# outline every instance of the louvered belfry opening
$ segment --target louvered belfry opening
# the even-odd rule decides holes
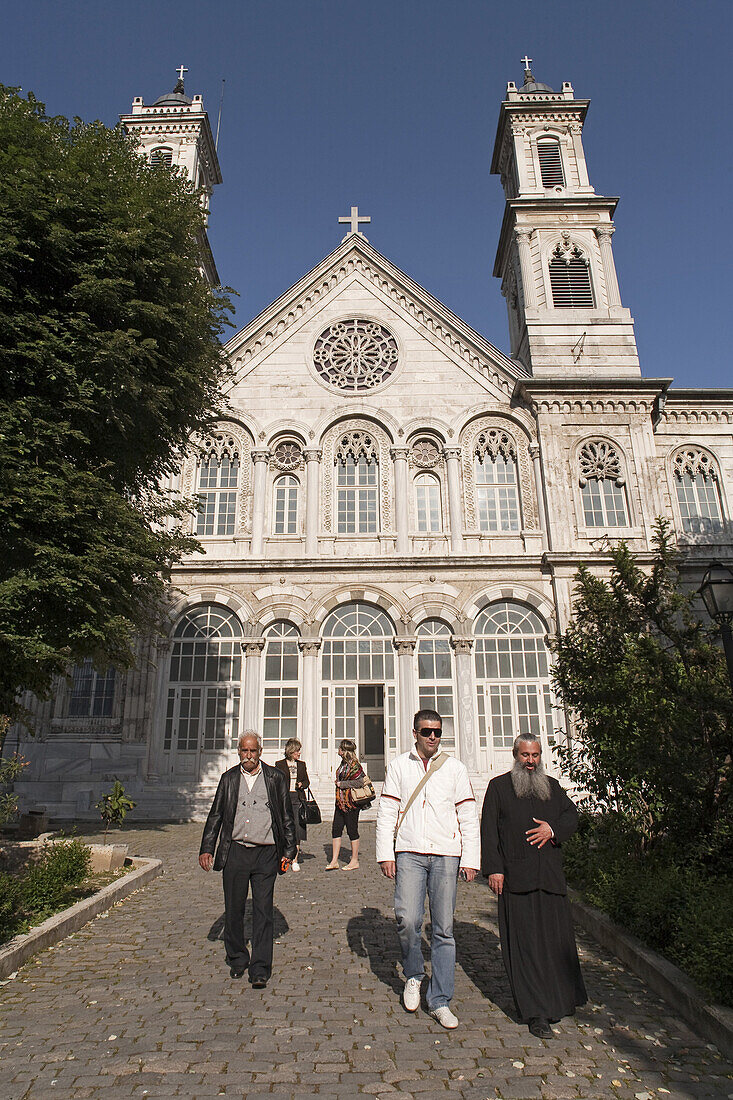
[[[170,167],[172,164],[172,151],[164,149],[154,149],[150,154],[150,162],[151,166],[163,166]]]
[[[565,187],[565,183],[559,143],[555,140],[544,140],[537,143],[538,155],[543,188]]]
[[[550,279],[554,308],[592,308],[594,304],[588,261],[577,248],[567,251],[558,245],[553,254],[549,266]]]

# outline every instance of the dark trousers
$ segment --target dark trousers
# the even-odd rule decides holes
[[[274,845],[250,847],[232,842],[223,871],[223,883],[225,902],[225,917],[224,938],[228,966],[245,969],[249,967],[250,980],[261,978],[268,980],[271,974],[273,951],[273,896],[278,867],[277,851]],[[252,894],[252,921],[251,956],[247,949],[244,934],[244,911],[250,887]]]

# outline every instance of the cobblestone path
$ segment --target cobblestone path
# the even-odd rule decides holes
[[[575,1018],[554,1026],[555,1039],[540,1042],[506,1016],[510,996],[499,956],[494,898],[483,883],[460,884],[456,929],[459,962],[453,1006],[462,1025],[448,1034],[421,1009],[412,1017],[401,1008],[398,954],[389,887],[374,862],[374,824],[363,826],[363,860],[359,872],[324,872],[328,827],[311,828],[302,871],[277,881],[276,944],[274,977],[264,992],[229,978],[219,934],[223,907],[220,875],[201,873],[196,862],[201,825],[175,825],[125,830],[132,852],[164,859],[165,874],[60,944],[35,957],[1,988],[0,1095],[8,1100],[63,1098],[265,1097],[352,1096],[503,1098],[726,1098],[732,1096],[731,1067],[615,961],[581,936],[580,946],[590,1001]]]

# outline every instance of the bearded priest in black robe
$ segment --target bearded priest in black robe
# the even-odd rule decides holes
[[[518,1014],[531,1033],[541,1038],[552,1038],[551,1023],[571,1014],[588,1000],[579,964],[560,847],[577,829],[577,810],[558,782],[546,773],[541,762],[541,747],[538,741],[518,736],[513,747],[515,762],[512,770],[491,780],[485,795],[481,820],[482,870],[498,900],[500,936],[504,962]]]

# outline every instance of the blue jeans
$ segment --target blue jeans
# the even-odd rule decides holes
[[[427,993],[427,1005],[430,1010],[449,1004],[453,996],[456,949],[453,934],[453,923],[460,858],[456,856],[430,855],[400,851],[396,856],[396,875],[394,903],[405,978],[423,978],[424,964],[421,945],[422,929],[426,892],[429,902],[432,929],[431,942],[431,978]]]

